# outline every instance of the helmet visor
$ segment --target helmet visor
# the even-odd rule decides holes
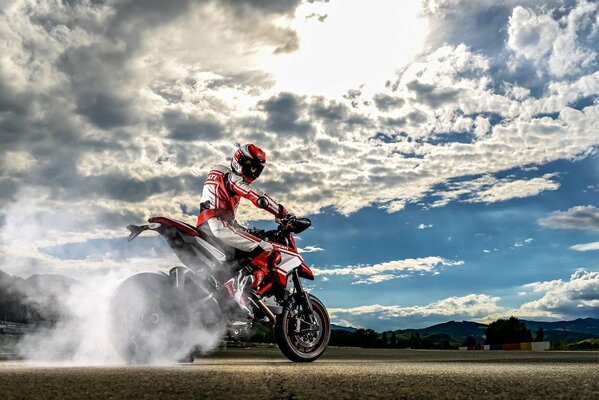
[[[255,160],[247,159],[244,163],[243,168],[244,172],[244,176],[245,176],[254,180],[258,178],[264,168],[264,164],[263,164],[257,160]]]

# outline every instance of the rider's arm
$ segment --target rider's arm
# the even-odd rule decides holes
[[[253,186],[245,181],[241,176],[234,173],[229,173],[229,189],[238,195],[250,200],[256,207],[264,209],[277,217],[283,217],[288,214],[286,208],[278,203],[265,193],[257,189]]]

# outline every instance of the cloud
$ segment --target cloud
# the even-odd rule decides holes
[[[553,44],[559,33],[559,23],[549,15],[545,14],[538,15],[523,7],[518,6],[513,9],[509,22],[508,33],[508,47],[513,50],[516,54],[532,60],[539,60],[551,51]]]
[[[302,248],[298,248],[298,252],[301,253],[307,253],[324,251],[324,249],[317,246],[316,246],[309,245]]]
[[[599,250],[599,242],[590,242],[592,243],[579,244],[571,246],[570,249],[577,251],[583,252],[588,251]]]
[[[428,273],[436,275],[442,267],[455,266],[460,266],[464,265],[464,261],[455,261],[435,256],[431,256],[422,258],[397,260],[371,265],[360,265],[326,269],[314,269],[314,272],[319,275],[351,276],[354,280],[353,284],[367,284],[378,283],[399,278],[406,278],[416,274],[423,274]]]
[[[515,7],[510,18],[508,32],[508,47],[519,57],[523,57],[531,61],[539,70],[540,75],[545,70],[548,74],[558,77],[575,76],[597,64],[597,45],[588,40],[588,36],[597,36],[596,30],[588,31],[588,26],[596,20],[598,7],[596,3],[581,1],[566,15],[560,18],[556,19],[548,12],[540,10],[536,11],[522,7]]]
[[[515,2],[425,2],[424,9],[430,28],[427,43],[413,62],[383,68],[398,73],[381,76],[378,85],[359,83],[343,90],[349,95],[308,95],[280,86],[284,76],[272,66],[302,45],[302,32],[294,30],[299,1],[199,1],[145,2],[129,0],[121,2],[48,2],[31,7],[27,1],[12,2],[0,16],[0,34],[4,57],[0,69],[0,204],[4,210],[30,196],[41,200],[34,211],[37,217],[60,209],[82,224],[70,223],[52,238],[58,242],[76,235],[118,237],[120,226],[156,213],[189,219],[196,208],[203,178],[211,166],[227,162],[238,143],[254,142],[267,150],[270,162],[257,184],[300,215],[331,209],[347,215],[369,206],[396,212],[413,203],[439,207],[455,201],[488,203],[541,194],[559,187],[557,175],[498,178],[503,171],[543,165],[554,160],[576,160],[591,154],[599,144],[599,104],[579,101],[599,95],[599,75],[593,60],[598,32],[594,3],[564,4],[550,2],[538,7],[534,1],[518,2],[537,25],[553,19],[560,25],[553,47],[538,58],[525,39],[526,21],[513,17]],[[242,219],[266,218],[265,214],[241,207]],[[331,14],[323,21],[302,21],[323,27],[344,14]],[[52,229],[50,221],[40,216],[40,229]],[[546,76],[536,76],[536,62]],[[569,69],[565,76],[558,70],[561,64]],[[508,42],[511,26],[514,49]]]
[[[164,115],[165,125],[170,130],[169,137],[176,140],[188,141],[199,140],[215,140],[221,138],[223,135],[224,128],[217,122],[209,120],[203,120],[197,117],[182,114],[174,112],[166,112]]]
[[[329,308],[328,310],[334,322],[338,318],[352,321],[351,320],[361,316],[367,316],[373,319],[386,319],[412,317],[416,316],[421,317],[440,316],[449,317],[466,316],[474,318],[480,318],[500,312],[503,308],[498,305],[499,297],[494,297],[484,294],[470,294],[460,297],[451,297],[444,299],[422,306],[410,306],[406,307],[395,305],[381,305],[377,304],[346,308]]]
[[[517,241],[513,246],[514,247],[522,247],[528,244],[533,243],[531,242],[535,239],[531,238],[528,238],[521,241]]]
[[[422,223],[418,225],[417,229],[422,230],[430,228],[434,227],[433,226],[432,224],[424,224]]]
[[[518,308],[509,308],[500,304],[501,298],[484,294],[473,294],[447,298],[422,306],[381,305],[377,304],[344,308],[332,307],[328,309],[333,320],[340,319],[365,326],[384,325],[386,329],[396,329],[402,327],[426,326],[436,322],[442,322],[450,319],[472,319],[485,323],[489,323],[499,318],[514,316],[521,318],[539,318],[551,320],[582,317],[596,315],[599,305],[599,273],[580,268],[575,271],[566,282],[561,279],[537,282],[524,285],[516,294],[520,297],[540,294],[541,298],[521,304]]]
[[[566,211],[556,211],[538,221],[541,226],[556,229],[573,229],[580,230],[599,231],[599,209],[591,205],[586,206],[576,206],[571,208]]]
[[[414,93],[418,102],[421,102],[435,108],[454,100],[459,93],[459,90],[455,89],[443,88],[430,84],[422,83],[416,80],[407,83],[406,87]]]
[[[533,0],[514,1],[506,0],[500,2],[487,0],[472,2],[461,0],[435,1],[424,1],[423,11],[429,18],[431,26],[428,42],[428,46],[435,47],[444,44],[456,45],[462,43],[490,57],[497,76],[502,76],[505,82],[519,82],[520,86],[527,86],[534,94],[545,90],[548,79],[568,76],[577,77],[587,74],[596,67],[597,37],[596,21],[597,7],[595,3],[586,1],[566,2],[559,0],[552,0],[541,3]]]
[[[549,313],[556,317],[586,315],[595,315],[599,309],[599,272],[589,271],[583,268],[578,268],[570,277],[569,281],[564,281],[560,279],[548,281],[536,282],[525,285],[525,288],[531,289],[535,293],[543,293],[541,298],[524,304],[519,308],[524,312],[530,312],[539,311]]]
[[[434,196],[441,198],[432,204],[433,208],[443,206],[450,202],[457,200],[468,203],[492,203],[533,196],[537,195],[545,191],[551,191],[559,189],[560,184],[554,180],[558,174],[546,174],[540,177],[529,179],[515,179],[511,177],[499,179],[487,175],[470,181],[458,182],[447,184],[445,188],[435,192]]]
[[[405,100],[401,98],[388,95],[384,93],[377,93],[373,99],[378,109],[384,112],[387,112],[401,107],[405,102]]]
[[[297,134],[302,136],[312,131],[311,124],[306,120],[302,121],[303,102],[302,98],[291,93],[281,93],[259,104],[266,113],[266,128],[273,132],[288,134]]]
[[[542,177],[525,180],[516,180],[510,181],[506,180],[500,181],[487,189],[475,194],[468,202],[478,202],[491,203],[500,201],[504,201],[516,198],[523,198],[537,195],[544,191],[551,191],[559,189],[560,184],[552,180],[555,174],[547,174]]]

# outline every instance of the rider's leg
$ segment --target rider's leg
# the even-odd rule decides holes
[[[212,218],[207,221],[211,232],[215,237],[233,247],[244,252],[253,253],[257,255],[265,251],[269,251],[273,250],[273,246],[269,243],[262,240],[261,239],[235,227],[231,224],[218,218]]]
[[[273,249],[272,245],[242,230],[236,228],[227,222],[214,217],[207,222],[213,235],[220,240],[233,247],[244,252],[250,253],[254,257],[251,263],[258,267],[263,271],[267,271],[266,266],[266,259]],[[262,280],[263,274],[253,274],[253,270],[251,274],[239,273],[224,284],[224,289],[251,318],[253,314],[249,303],[246,299],[247,291],[250,287],[256,287],[258,283],[256,279]]]

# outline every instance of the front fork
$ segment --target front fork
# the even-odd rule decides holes
[[[303,318],[307,324],[313,325],[316,321],[314,317],[314,313],[310,299],[309,295],[303,288],[298,274],[298,270],[294,269],[292,273],[292,278],[295,289],[295,302],[298,302],[300,306],[303,311]]]

